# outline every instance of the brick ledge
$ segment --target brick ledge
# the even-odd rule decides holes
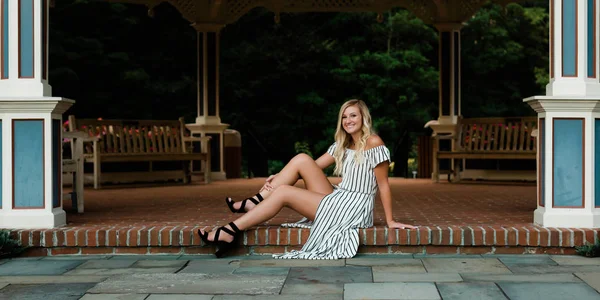
[[[546,228],[532,225],[520,227],[486,226],[457,226],[439,227],[426,226],[413,230],[401,230],[378,226],[359,230],[361,246],[391,247],[402,246],[438,246],[469,247],[548,247],[569,248],[595,242],[598,238],[598,229]],[[31,247],[51,248],[70,247],[86,248],[91,247],[116,247],[120,248],[137,247],[185,247],[204,246],[196,233],[198,229],[212,230],[213,226],[160,226],[122,227],[114,226],[112,227],[68,227],[44,230],[12,230],[11,234],[24,245]],[[247,247],[282,246],[286,247],[303,245],[308,238],[309,229],[285,228],[277,226],[252,228],[244,233],[242,244]]]

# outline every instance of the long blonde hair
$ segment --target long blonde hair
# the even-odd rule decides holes
[[[342,124],[342,119],[344,111],[351,106],[357,105],[361,114],[362,120],[362,129],[361,127],[362,134],[361,138],[357,141],[355,152],[355,158],[359,164],[363,162],[363,156],[367,140],[373,133],[371,117],[368,107],[362,100],[354,99],[345,102],[340,108],[335,136],[336,147],[334,152],[335,164],[334,174],[339,175],[342,173],[344,156],[346,148],[350,146],[352,139],[351,135],[344,130]]]

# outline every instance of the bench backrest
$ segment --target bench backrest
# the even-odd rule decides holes
[[[499,151],[508,152],[528,152],[535,153],[537,144],[535,136],[532,136],[532,132],[537,128],[537,117],[517,117],[515,118],[478,118],[462,119],[460,123],[460,132],[459,136],[460,142],[460,151],[479,152]]]
[[[122,120],[76,119],[72,114],[69,118],[69,131],[79,130],[100,138],[98,142],[98,152],[103,153],[127,154],[138,153],[182,153],[187,152],[182,142],[185,130],[185,126],[182,117],[178,120]],[[90,154],[93,150],[88,147],[84,150],[84,154]]]

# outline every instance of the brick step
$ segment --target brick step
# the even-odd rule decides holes
[[[390,229],[380,226],[359,230],[361,244],[359,249],[360,253],[471,253],[475,254],[492,253],[537,253],[574,254],[574,247],[595,242],[598,237],[598,229],[547,228],[536,226],[514,227],[488,226],[457,226],[441,227],[423,226],[415,230],[403,229]],[[96,254],[198,254],[211,253],[214,249],[204,246],[196,232],[198,229],[213,230],[213,226],[161,226],[113,227],[71,227],[43,230],[14,230],[10,233],[24,245],[32,248],[28,250],[29,255]],[[239,247],[238,254],[255,254],[278,253],[300,249],[309,236],[309,229],[289,228],[271,226],[253,228],[245,232],[240,242],[245,247]]]

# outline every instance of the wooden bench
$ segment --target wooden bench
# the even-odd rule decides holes
[[[113,120],[91,119],[77,119],[72,114],[69,118],[69,131],[82,131],[93,137],[97,137],[97,140],[86,144],[83,150],[84,161],[93,164],[93,180],[95,190],[100,187],[101,182],[124,182],[180,179],[185,183],[189,182],[191,174],[190,165],[192,161],[200,161],[204,163],[203,172],[205,183],[210,183],[210,137],[193,137],[187,136],[187,131],[183,119],[175,120]],[[150,162],[149,172],[125,172],[101,173],[101,164],[106,162],[116,163],[123,162]],[[152,162],[160,161],[181,161],[181,170],[171,171],[152,171]],[[192,142],[202,142],[207,141],[206,153],[192,153]]]
[[[439,141],[434,142],[434,168],[432,176],[435,182],[439,182],[439,177],[440,171],[439,167],[441,159],[449,159],[454,160],[461,159],[514,159],[535,160],[537,151],[536,133],[537,133],[537,117],[518,117],[516,118],[480,118],[464,119],[460,120],[458,133],[456,137],[449,137],[439,136],[435,138],[439,140],[447,138],[454,141],[454,146],[452,150],[448,151],[440,151],[438,147]],[[454,176],[453,181],[460,180],[459,164],[454,164],[454,169],[449,173]]]

